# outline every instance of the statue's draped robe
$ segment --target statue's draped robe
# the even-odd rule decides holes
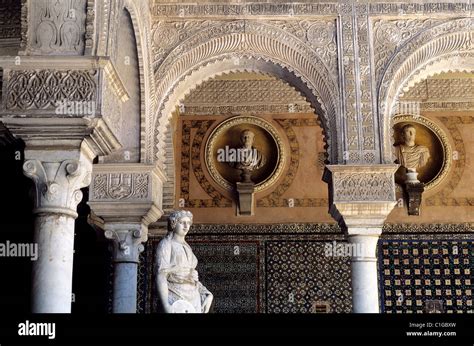
[[[168,301],[171,306],[176,300],[184,300],[192,304],[197,312],[202,312],[202,302],[206,295],[211,293],[198,281],[198,273],[195,268],[196,268],[198,261],[191,248],[187,243],[181,243],[173,240],[171,236],[167,236],[160,241],[157,250],[155,259],[158,273],[165,274],[167,278],[168,286]]]
[[[403,144],[396,146],[396,155],[399,163],[403,166],[409,171],[417,171],[417,169],[426,165],[430,156],[428,148],[424,146],[418,145],[409,146]]]
[[[240,169],[245,169],[249,171],[253,171],[258,169],[262,167],[266,163],[266,159],[264,155],[254,147],[247,149],[242,147],[237,149],[238,151],[238,158],[237,162],[230,162],[231,166]]]

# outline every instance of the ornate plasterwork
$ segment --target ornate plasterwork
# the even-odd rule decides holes
[[[154,162],[153,156],[148,154],[144,143],[147,136],[147,131],[151,133],[153,124],[152,120],[156,105],[156,96],[154,75],[153,66],[151,26],[151,20],[148,0],[124,0],[124,5],[126,9],[130,14],[135,34],[137,45],[137,51],[139,67],[141,102],[141,125],[140,136],[142,144],[140,150],[141,151],[140,158],[141,162],[146,163],[150,163]]]
[[[11,110],[48,109],[56,109],[58,104],[66,101],[73,102],[97,102],[97,84],[98,74],[96,70],[13,70],[9,72],[6,96],[6,109]]]
[[[337,96],[338,92],[335,81],[335,77],[330,74],[324,63],[314,50],[307,46],[296,37],[280,29],[265,24],[239,20],[240,21],[225,22],[208,30],[204,30],[193,36],[174,49],[165,59],[156,72],[155,76],[158,83],[157,92],[160,97],[158,112],[155,118],[156,141],[152,141],[158,146],[155,152],[157,159],[161,160],[164,156],[164,142],[166,127],[172,110],[179,98],[177,87],[183,88],[184,92],[194,87],[189,83],[189,79],[194,79],[196,84],[202,82],[202,77],[196,80],[199,75],[193,72],[200,70],[204,74],[205,67],[216,62],[213,74],[206,78],[212,77],[219,73],[218,68],[223,72],[245,70],[248,64],[248,70],[260,71],[256,65],[265,65],[264,61],[268,62],[277,73],[289,82],[302,85],[306,97],[311,100],[313,107],[321,109],[314,96],[318,96],[325,115],[323,126],[326,130],[331,129],[331,133],[327,133],[328,141],[337,140],[336,132]],[[332,144],[329,149],[331,159],[337,161],[337,145]],[[184,87],[180,82],[188,77],[188,84]],[[151,143],[149,140],[147,146],[148,150],[152,150]],[[283,69],[289,69],[290,74]],[[225,64],[229,66],[224,69]]]
[[[295,89],[281,81],[276,79],[269,79],[263,80],[255,79],[233,80],[223,80],[213,79],[202,84],[187,95],[182,103],[184,106],[184,112],[180,110],[180,114],[193,114],[214,115],[230,114],[240,112],[244,112],[248,113],[253,111],[258,112],[301,113],[303,112],[310,113],[314,111],[311,107]]]
[[[394,173],[398,169],[399,165],[391,164],[385,165],[329,165],[324,180],[330,184],[330,197],[331,201],[330,214],[340,223],[345,224],[350,235],[351,234],[380,235],[382,226],[386,218],[396,204],[395,185]]]
[[[164,4],[159,0],[154,0],[151,6],[152,15],[156,17],[169,17],[186,18],[205,17],[212,18],[225,16],[230,18],[268,16],[293,16],[297,17],[316,16],[336,15],[341,12],[341,7],[345,4],[338,1],[332,1],[305,3],[261,3],[253,2],[249,3],[215,4],[210,3],[182,4]],[[377,2],[368,4],[368,14],[384,15],[435,14],[444,13],[454,15],[469,15],[473,7],[473,3],[463,2],[440,2],[436,1],[428,2],[420,2],[407,3],[395,2]]]
[[[28,11],[28,33],[29,43],[27,49],[28,54],[55,55],[81,55],[84,53],[85,43],[87,0],[63,1],[36,0],[28,2],[29,6]]]
[[[200,121],[184,120],[182,126],[182,134],[181,157],[180,168],[181,166],[180,193],[179,197],[185,201],[185,207],[214,207],[232,207],[232,201],[217,190],[205,177],[201,160],[201,149],[205,135],[214,122],[213,120],[205,121]],[[197,181],[203,189],[210,197],[209,199],[190,199],[190,177],[191,171],[193,171]],[[191,128],[197,128],[197,131],[191,144]]]
[[[395,109],[395,103],[402,90],[406,90],[424,78],[442,72],[469,70],[474,69],[472,54],[474,54],[472,32],[474,18],[462,18],[442,23],[420,33],[401,47],[391,59],[389,64],[383,71],[383,76],[378,86],[378,104],[381,124],[383,129],[384,159],[387,163],[394,160],[391,154],[391,126],[387,126],[391,121],[391,117]]]
[[[107,174],[100,174],[94,175],[93,184],[93,193],[92,198],[96,200],[113,200],[136,199],[143,199],[148,198],[149,192],[148,185],[149,187],[149,174],[143,173],[111,173]]]
[[[379,82],[384,68],[393,54],[411,39],[423,31],[446,21],[448,19],[437,19],[429,18],[425,19],[413,18],[407,19],[397,19],[395,20],[379,19],[374,20],[373,24],[375,73],[377,82]]]
[[[330,72],[334,75],[337,75],[337,53],[336,30],[336,23],[335,19],[330,19],[328,20],[312,20],[292,21],[290,20],[266,21],[267,24],[277,27],[293,35],[313,49],[325,64]]]
[[[448,102],[459,104],[458,108],[464,104],[464,108],[467,105],[468,101],[474,101],[474,78],[429,78],[418,83],[400,96],[400,101],[416,101],[421,103],[420,107],[423,107],[423,103],[432,102],[433,104],[437,103]]]
[[[347,173],[338,173],[340,172],[334,174],[334,183],[333,187],[334,191],[334,195],[337,201],[379,201],[394,200],[395,198],[394,190],[393,178],[390,173],[371,173],[365,172],[357,173],[353,172]]]
[[[162,206],[163,184],[166,179],[163,173],[153,165],[135,164],[95,164],[93,168],[91,185],[89,195],[89,204],[93,213],[103,219],[104,225],[99,224],[101,228],[113,227],[118,224],[128,223],[139,224],[146,226],[152,222],[155,222],[162,214]]]

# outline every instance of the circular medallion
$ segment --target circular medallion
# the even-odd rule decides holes
[[[414,152],[409,160],[419,165],[417,169],[419,181],[425,184],[425,191],[429,190],[438,185],[447,175],[452,162],[452,151],[446,135],[439,126],[430,120],[422,116],[404,115],[399,115],[394,117],[393,123],[394,137],[394,147],[395,153],[399,152],[400,145],[404,142],[402,132],[404,128],[411,127],[414,129],[415,143],[419,153]],[[395,179],[398,184],[403,183],[403,169],[402,165],[395,175]],[[422,157],[429,157],[427,160]],[[397,153],[396,156],[401,156]]]
[[[158,26],[153,35],[154,43],[159,47],[166,49],[173,47],[179,43],[179,34],[177,29],[171,26],[167,25]]]
[[[311,44],[315,46],[320,47],[327,45],[332,41],[334,35],[333,28],[330,23],[320,22],[322,23],[316,23],[310,26],[307,32],[307,37]]]
[[[285,159],[282,141],[276,129],[268,122],[260,118],[251,116],[237,116],[224,121],[213,130],[206,143],[205,160],[208,171],[215,182],[220,186],[229,191],[233,190],[236,183],[242,181],[242,170],[248,170],[251,180],[255,185],[255,193],[271,186],[279,177],[283,170]]]

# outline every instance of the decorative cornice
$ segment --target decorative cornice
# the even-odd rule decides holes
[[[120,143],[105,122],[101,119],[75,118],[10,118],[4,117],[1,120],[14,136],[25,141],[27,148],[32,148],[45,149],[58,147],[63,148],[71,148],[79,150],[83,146],[83,142],[88,146],[88,150],[92,159],[96,156],[105,156],[116,150],[122,148]]]
[[[285,17],[295,17],[295,21],[302,17],[313,16],[322,16],[344,14],[346,10],[343,3],[339,1],[326,1],[322,3],[316,3],[305,0],[295,3],[240,3],[236,4],[223,3],[211,4],[207,3],[183,4],[163,4],[160,0],[155,0],[151,5],[151,12],[153,16],[159,18],[163,17],[165,18],[174,17],[178,18],[227,17],[235,18],[270,17],[280,16]],[[426,14],[463,15],[470,15],[474,5],[470,3],[460,1],[456,2],[443,2],[441,1],[400,3],[386,2],[369,3],[367,6],[367,12],[372,15]]]

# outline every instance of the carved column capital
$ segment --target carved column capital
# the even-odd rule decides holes
[[[89,185],[91,180],[92,165],[91,161],[85,158],[61,160],[55,161],[47,158],[43,160],[39,159],[32,159],[26,160],[23,166],[23,170],[25,175],[34,181],[34,204],[35,206],[34,213],[51,213],[66,214],[76,219],[77,216],[76,208],[82,199],[83,195],[80,189]]]
[[[396,204],[395,185],[394,174],[399,165],[391,164],[387,165],[328,165],[325,179],[330,185],[330,196],[331,202],[330,213],[336,220],[346,226],[349,234],[379,235],[384,222],[386,218]]]
[[[147,241],[147,228],[140,224],[105,224],[105,237],[110,240],[113,246],[113,262],[130,262],[139,263],[139,255],[144,249],[143,243]]]

